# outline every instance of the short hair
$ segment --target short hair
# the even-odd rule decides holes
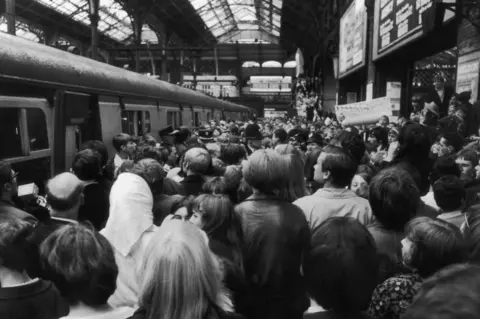
[[[163,159],[165,159],[164,155],[162,155],[156,147],[148,144],[145,144],[138,147],[137,146],[136,153],[136,157],[135,159],[137,162],[143,159],[153,159],[159,162],[159,163],[163,162],[163,163],[167,162]]]
[[[195,147],[188,150],[185,154],[183,161],[183,163],[188,165],[188,169],[192,171],[193,173],[202,175],[207,173],[211,167],[212,163],[211,156],[207,150],[200,148]]]
[[[435,161],[432,172],[431,171],[429,178],[431,186],[439,179],[443,176],[450,175],[460,177],[461,173],[459,168],[455,161],[455,158],[451,156],[444,156],[440,157]]]
[[[60,291],[63,296],[73,305],[82,302],[92,307],[106,305],[108,298],[115,292],[118,272],[113,249],[108,240],[94,229],[81,224],[70,224],[60,228],[50,235],[42,244],[40,248],[40,259],[43,273],[46,279],[51,280]]]
[[[439,270],[449,265],[466,261],[467,257],[467,246],[464,238],[458,227],[443,220],[426,217],[417,217],[408,223],[406,229],[406,236],[413,244],[411,258],[409,262],[409,266],[416,270],[424,278],[429,277]]]
[[[109,158],[108,152],[107,148],[103,142],[98,140],[90,140],[85,142],[80,146],[79,151],[81,151],[87,149],[91,149],[98,152],[101,156],[101,167],[103,167],[106,165]]]
[[[30,264],[30,259],[34,250],[32,245],[29,239],[32,234],[33,228],[31,224],[18,218],[4,216],[0,216],[0,265],[13,271],[21,272],[25,271]]]
[[[204,193],[209,194],[226,194],[226,188],[227,190],[226,182],[224,177],[215,177],[213,178],[208,180],[203,184],[202,189]]]
[[[141,177],[146,181],[148,185],[152,186],[153,184],[160,185],[160,182],[166,177],[166,173],[162,166],[154,159],[147,158],[143,159],[136,163],[134,165],[130,172],[137,175]]]
[[[440,135],[440,140],[441,138],[445,139],[446,143],[444,143],[448,146],[451,146],[454,150],[456,152],[460,151],[463,145],[463,138],[459,135],[456,133],[452,133],[448,132]]]
[[[456,176],[451,175],[447,175],[440,178],[433,186],[433,192],[435,200],[439,208],[446,211],[450,211],[458,209],[461,207],[466,197],[466,191],[464,186],[461,180]]]
[[[355,174],[361,176],[365,181],[369,185],[374,175],[374,172],[372,168],[368,165],[359,165]]]
[[[278,128],[280,129],[276,129],[273,134],[279,141],[281,143],[287,143],[288,139],[288,135],[286,131],[282,128]]]
[[[283,175],[289,172],[282,172],[283,164],[282,155],[271,149],[261,149],[263,150],[258,150],[251,154],[247,161],[243,164],[243,175],[246,182],[253,188],[265,194],[273,195],[283,186],[283,182],[285,178]]]
[[[223,146],[222,148],[220,157],[226,165],[235,165],[237,164],[246,157],[246,151],[243,145],[232,143]]]
[[[458,264],[444,268],[431,277],[424,281],[412,303],[402,318],[403,319],[422,319],[426,318],[445,319],[477,319],[480,312],[480,304],[478,300],[480,293],[480,266],[471,264]]]
[[[101,157],[100,153],[94,150],[90,149],[86,149],[81,151],[80,151],[75,155],[72,166],[72,171],[80,180],[85,181],[96,180],[101,177]]]
[[[225,164],[221,159],[217,158],[212,158],[212,165],[213,175],[216,176],[223,176],[225,172],[226,168],[226,166]]]
[[[322,150],[325,156],[322,162],[322,168],[321,166],[323,172],[329,171],[331,176],[331,182],[333,186],[340,187],[345,187],[349,185],[355,175],[357,168],[357,163],[350,153],[343,148],[331,145],[326,145]]]
[[[473,166],[474,167],[478,165],[479,163],[479,157],[477,153],[475,151],[467,149],[463,149],[456,155],[457,159],[463,159],[466,161],[470,161]]]
[[[377,249],[373,237],[359,221],[349,217],[333,217],[323,222],[312,231],[311,248],[304,258],[303,265],[303,272],[306,279],[307,290],[310,296],[321,306],[326,309],[348,313],[362,311],[368,307],[372,293],[377,283],[378,265]]]
[[[121,151],[121,147],[134,140],[133,139],[129,134],[123,133],[119,133],[113,137],[112,143],[116,151],[119,152]]]
[[[55,210],[60,211],[67,211],[71,209],[80,203],[81,197],[83,193],[84,185],[77,176],[71,173],[65,172],[67,173],[62,173],[54,177],[47,182],[47,201],[50,206]]]
[[[290,144],[280,144],[275,147],[275,151],[282,155],[285,155],[292,154],[300,156],[300,152],[299,151],[296,147]]]
[[[353,132],[349,132],[344,130],[336,137],[334,143],[332,140],[332,144],[343,148],[349,151],[358,163],[359,164],[361,163],[363,158],[365,155],[366,147],[365,143],[360,135]]]
[[[406,224],[416,213],[420,200],[420,194],[416,184],[410,175],[404,170],[397,167],[393,167],[380,171],[372,180],[369,190],[369,200],[373,215],[382,225],[389,230],[403,232]]]
[[[157,141],[154,136],[149,133],[146,133],[140,138],[139,143],[142,147],[143,146],[147,145],[155,147],[157,143]]]

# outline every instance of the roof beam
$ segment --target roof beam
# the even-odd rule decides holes
[[[218,38],[218,43],[224,43],[230,41],[234,41],[244,39],[256,39],[270,42],[271,43],[278,43],[278,39],[279,38],[264,30],[233,30],[229,32]]]

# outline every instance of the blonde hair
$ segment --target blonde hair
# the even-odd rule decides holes
[[[139,272],[140,292],[139,304],[147,309],[147,319],[203,319],[209,310],[217,308],[226,311],[232,311],[232,305],[222,286],[222,273],[219,262],[209,250],[207,236],[194,225],[177,220],[165,220],[151,240]]]

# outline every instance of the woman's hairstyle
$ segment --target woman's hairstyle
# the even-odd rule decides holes
[[[326,309],[340,312],[349,313],[362,311],[368,307],[372,293],[377,283],[378,265],[377,249],[373,238],[366,228],[353,218],[345,217],[334,217],[325,221],[312,231],[311,248],[304,258],[303,270],[307,285],[307,290],[311,297],[321,306]]]
[[[480,295],[480,266],[469,264],[458,264],[444,268],[425,281],[414,299],[411,305],[402,318],[403,319],[422,319],[426,318],[445,319],[477,319],[480,312],[480,304],[478,301],[478,295]]]
[[[173,202],[170,209],[170,213],[172,216],[176,212],[181,208],[185,207],[187,210],[187,215],[186,219],[189,219],[193,214],[193,202],[195,198],[193,195],[189,195],[191,196],[184,196]]]
[[[40,248],[40,258],[42,269],[45,279],[51,280],[72,306],[80,302],[90,306],[95,307],[105,305],[108,299],[115,291],[118,272],[113,249],[108,240],[93,228],[80,224],[70,224],[62,227],[50,235],[42,244]]]
[[[381,171],[373,178],[369,188],[369,201],[373,214],[383,227],[394,231],[403,232],[406,224],[409,221],[415,216],[420,200],[420,195],[417,187],[414,181],[406,171],[398,167],[392,167]]]
[[[0,265],[12,271],[21,272],[25,271],[30,264],[32,254],[36,251],[30,242],[29,238],[31,238],[33,228],[31,224],[18,218],[12,218],[4,216],[0,216]]]
[[[406,236],[413,244],[413,250],[408,265],[417,270],[422,277],[428,277],[439,270],[449,265],[466,261],[467,257],[467,246],[462,234],[457,227],[443,220],[426,217],[418,217],[409,222],[406,228]]]
[[[283,155],[284,167],[284,171],[290,172],[290,176],[285,179],[285,185],[280,190],[279,197],[291,203],[298,199],[303,197],[309,195],[309,193],[306,187],[306,184],[304,176],[304,164],[299,155],[292,154]]]
[[[263,150],[258,150],[253,153],[243,165],[243,175],[246,182],[253,188],[264,194],[271,195],[277,195],[283,186],[284,184],[284,180],[289,177],[289,172],[283,171],[284,165],[282,157],[278,152],[270,149]]]
[[[377,140],[380,145],[384,148],[387,148],[388,146],[388,132],[385,128],[381,127],[374,127],[369,133],[370,136],[374,136]]]
[[[147,310],[145,319],[182,319],[186,318],[199,319],[203,318],[209,309],[217,307],[227,311],[231,310],[231,304],[227,297],[222,293],[222,273],[218,262],[208,247],[208,240],[204,233],[193,224],[175,220],[166,220],[156,231],[148,246],[146,255],[138,272],[139,276],[139,305]]]

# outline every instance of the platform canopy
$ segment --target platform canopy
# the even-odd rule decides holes
[[[266,33],[271,36],[269,42],[277,42],[280,35],[281,23],[281,13],[283,0],[189,0],[191,4],[212,34],[221,42],[224,39],[231,39],[235,34],[239,34],[245,31],[257,31]],[[244,41],[250,39],[243,39]]]

